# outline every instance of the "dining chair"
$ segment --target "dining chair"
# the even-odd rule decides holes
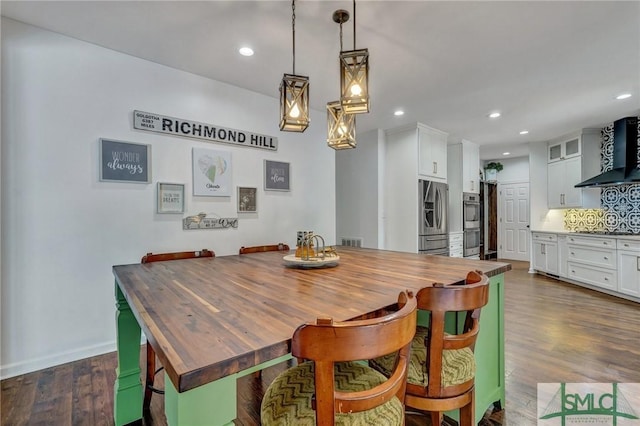
[[[399,296],[395,311],[376,318],[338,322],[328,318],[318,318],[316,322],[302,325],[293,333],[291,351],[294,357],[304,361],[280,374],[266,390],[261,406],[261,422],[263,426],[286,425],[404,425],[404,400],[409,352],[412,339],[416,329],[416,300],[412,293],[401,292]],[[397,354],[389,379],[361,361],[393,352]]]
[[[474,389],[476,364],[473,350],[479,330],[480,309],[488,303],[489,291],[489,278],[480,271],[473,271],[468,273],[465,280],[457,284],[447,285],[436,283],[431,287],[422,288],[416,295],[418,309],[429,311],[428,327],[418,326],[411,346],[411,357],[409,365],[405,403],[406,408],[430,413],[432,425],[442,425],[443,412],[455,409],[460,409],[459,426],[470,426],[475,424],[475,396]],[[394,359],[393,354],[370,360],[369,364],[389,378],[393,370]],[[445,317],[456,325],[453,330],[449,324],[445,328]],[[462,323],[462,327],[458,327],[458,320]],[[446,312],[454,312],[453,316]]]
[[[239,250],[239,254],[244,254],[261,252],[274,251],[289,251],[290,249],[288,245],[283,243],[277,243],[279,244],[268,245],[256,246],[246,247],[242,246]]]
[[[150,405],[151,397],[153,393],[164,394],[164,390],[158,389],[154,387],[155,376],[164,368],[162,366],[156,369],[156,355],[154,350],[147,340],[146,349],[146,361],[145,384],[145,391],[143,403],[143,409],[148,412]],[[154,262],[198,258],[208,258],[215,257],[215,253],[207,249],[203,249],[198,251],[189,251],[165,253],[156,254],[152,253],[148,253],[142,257],[141,262],[143,264]]]

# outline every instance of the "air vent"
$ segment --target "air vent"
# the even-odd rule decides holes
[[[350,238],[342,237],[341,240],[341,245],[345,246],[354,247],[362,247],[363,238]]]

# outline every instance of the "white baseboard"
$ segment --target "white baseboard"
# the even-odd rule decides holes
[[[90,346],[52,355],[23,361],[0,366],[0,379],[5,379],[66,363],[115,351],[116,347],[115,340],[111,342]]]

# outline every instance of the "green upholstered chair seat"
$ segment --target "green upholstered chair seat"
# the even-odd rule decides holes
[[[312,406],[312,399],[315,392],[314,379],[314,362],[305,362],[281,373],[271,384],[264,395],[261,408],[261,421],[264,426],[276,425],[315,426],[316,422],[316,416]],[[348,426],[383,425],[402,425],[404,417],[403,405],[395,396],[392,400],[383,405],[367,411],[352,413],[336,413],[334,424]],[[363,364],[353,362],[335,363],[334,371],[336,391],[351,392],[367,390],[387,380],[382,374]]]
[[[461,384],[475,377],[476,365],[473,352],[468,348],[456,350],[443,350],[442,378],[441,386],[446,387]],[[411,384],[427,387],[428,383],[428,375],[426,369],[426,355],[425,338],[428,333],[428,328],[424,327],[418,326],[411,347],[411,360],[409,366],[407,382]],[[392,371],[395,359],[395,354],[390,354],[370,361],[371,365],[378,370],[387,375]]]

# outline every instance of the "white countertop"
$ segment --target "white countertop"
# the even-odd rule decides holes
[[[583,232],[560,230],[532,230],[532,232],[553,234],[564,235],[577,235],[591,237],[611,238],[622,239],[630,239],[636,241],[640,240],[640,234],[611,234],[595,233]]]

